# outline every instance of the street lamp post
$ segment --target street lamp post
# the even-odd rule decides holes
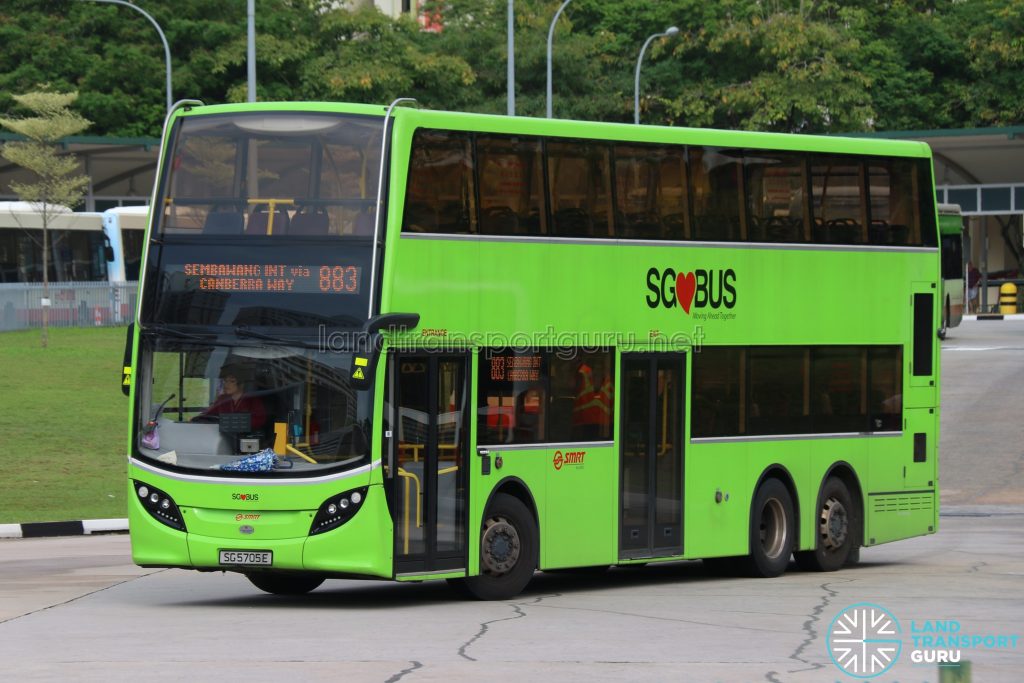
[[[172,105],[172,92],[171,59],[169,46],[165,36],[161,28],[152,16],[138,6],[124,0],[86,0],[89,1],[113,4],[125,6],[137,11],[143,15],[154,27],[158,33],[163,45],[165,54],[166,74],[166,95],[167,111],[170,112]]]
[[[547,118],[552,118],[552,43],[555,26],[562,12],[571,0],[565,0],[555,14],[550,26],[547,41],[547,69],[546,92],[546,114]]]
[[[256,65],[255,42],[255,0],[248,0],[247,7],[247,102],[256,102]]]
[[[634,104],[634,123],[638,125],[640,123],[639,104],[640,70],[643,58],[645,52],[650,43],[654,40],[661,37],[670,37],[679,33],[679,29],[675,26],[671,26],[663,32],[654,34],[648,37],[640,50],[636,66],[635,75]]]

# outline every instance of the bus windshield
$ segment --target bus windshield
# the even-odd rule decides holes
[[[214,115],[185,117],[177,127],[168,160],[164,196],[164,209],[158,231],[165,235],[315,237],[372,236],[380,163],[382,118],[350,115],[276,112],[254,114]]]
[[[264,476],[304,476],[329,470],[347,470],[369,462],[372,407],[372,392],[354,390],[348,373],[352,355],[283,345],[251,344],[241,340],[210,341],[145,334],[140,356],[139,419],[135,451],[141,458],[205,474],[259,472]]]
[[[377,188],[380,172],[381,118],[333,114],[270,112],[255,114],[187,116],[175,126],[158,205],[164,208],[156,220],[147,266],[143,321],[165,324],[194,325],[315,327],[322,323],[350,328],[365,321],[368,307]]]

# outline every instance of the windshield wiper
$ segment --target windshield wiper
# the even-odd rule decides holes
[[[171,336],[182,339],[188,339],[202,341],[209,341],[211,337],[216,336],[212,333],[198,333],[181,330],[165,324],[151,324],[142,326],[142,333],[158,334],[167,336]]]
[[[274,344],[288,346],[299,346],[305,348],[316,348],[316,343],[312,340],[306,340],[277,336],[255,331],[244,325],[239,325],[234,328],[235,335],[240,338],[256,339],[269,342]]]

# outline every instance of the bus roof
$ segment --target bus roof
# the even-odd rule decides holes
[[[926,143],[905,140],[850,138],[840,136],[772,133],[632,124],[506,116],[487,114],[425,110],[399,105],[392,113],[396,120],[411,120],[414,126],[421,127],[525,135],[541,135],[654,143],[693,144],[744,148],[926,158],[931,158],[931,151]],[[179,111],[183,116],[276,111],[342,113],[377,116],[385,115],[388,107],[376,105],[318,102],[260,102],[202,106]]]
[[[43,229],[43,215],[34,203],[22,202],[0,202],[0,229],[18,228],[27,229]],[[60,230],[86,230],[98,231],[102,229],[102,221],[101,214],[96,212],[74,212],[69,208],[64,206],[50,205],[48,228]]]
[[[107,217],[112,217],[116,216],[121,229],[136,230],[145,230],[146,228],[149,215],[149,206],[126,206],[116,207],[109,209],[104,212],[104,221],[107,221]]]

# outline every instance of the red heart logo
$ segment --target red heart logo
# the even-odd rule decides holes
[[[676,296],[679,304],[687,314],[689,314],[692,301],[695,294],[696,284],[695,274],[692,271],[687,273],[681,273],[677,274],[676,283]]]

